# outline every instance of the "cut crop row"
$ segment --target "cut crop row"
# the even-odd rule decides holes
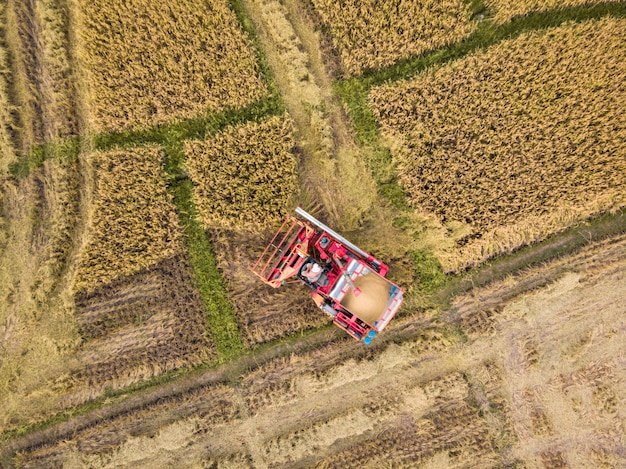
[[[275,116],[258,123],[253,122],[228,128],[206,141],[185,141],[186,164],[191,178],[194,183],[194,201],[198,209],[202,223],[209,229],[218,228],[258,231],[268,227],[274,227],[286,214],[297,192],[296,160],[293,153],[295,145],[293,123],[288,117]]]
[[[317,308],[310,297],[310,290],[302,285],[287,285],[276,290],[264,284],[249,270],[273,235],[274,233],[261,235],[221,230],[213,230],[213,238],[218,266],[226,281],[230,300],[236,313],[238,325],[245,343],[250,346],[281,338],[288,335],[328,323],[330,319]]]
[[[4,43],[0,47],[0,174],[5,173],[7,171],[10,164],[15,162],[16,158],[16,142],[13,141],[13,131],[15,127],[14,117],[11,112],[11,107],[9,91],[10,87],[11,79],[9,59],[9,53]],[[6,37],[7,9],[7,4],[3,2],[0,6],[0,37]]]
[[[6,82],[4,77],[0,79],[0,98],[7,106],[2,106],[3,112],[13,112],[6,115],[6,121],[2,118],[2,127],[10,129],[16,139],[15,145],[19,151],[26,155],[37,145],[77,133],[76,95],[69,43],[70,16],[67,4],[62,0],[32,0],[5,3],[0,12],[3,23],[0,28],[4,29],[3,41],[10,50],[13,74],[10,80],[10,95],[14,102],[8,103]],[[9,66],[5,50],[0,51],[0,65]],[[5,146],[3,137],[0,141]]]
[[[171,370],[206,363],[215,357],[214,345],[207,339],[205,314],[199,295],[192,285],[190,269],[184,258],[179,256],[167,260],[145,271],[97,289],[89,294],[82,294],[77,297],[77,319],[81,335],[86,338],[98,338],[85,343],[77,355],[81,364],[69,380],[73,387],[67,400],[80,401],[85,392],[99,394],[104,387],[119,388]]]

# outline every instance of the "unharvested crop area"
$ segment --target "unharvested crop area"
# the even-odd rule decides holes
[[[167,191],[164,172],[162,168],[164,153],[158,146],[121,150],[114,150],[92,155],[96,169],[96,186],[90,236],[80,260],[74,287],[76,291],[90,291],[99,286],[106,285],[116,278],[129,275],[179,253],[181,249],[181,236],[178,218],[171,196]]]
[[[0,462],[1,467],[356,467],[625,467],[626,383],[626,213],[624,209],[624,21],[626,6],[620,3],[546,10],[507,23],[493,3],[465,2],[344,2],[257,0],[159,2],[62,0],[11,0],[0,6]],[[248,271],[287,214],[297,204],[391,266],[388,275],[406,289],[404,308],[368,347],[345,336],[312,303],[309,289],[297,283],[274,290],[264,285]],[[502,254],[527,242],[529,246],[510,255]],[[343,72],[338,73],[336,51],[341,53]]]
[[[390,65],[398,61],[457,42],[471,35],[476,26],[470,19],[471,14],[466,2],[459,0],[433,1],[396,0],[379,5],[375,0],[360,1],[352,0],[337,2],[326,0],[311,0],[321,19],[321,23],[329,30],[332,41],[339,53],[342,65],[347,75],[357,75],[368,69],[376,69]]]
[[[260,98],[268,91],[260,76],[259,68],[249,42],[225,0],[208,1],[188,0],[167,5],[144,0],[120,1],[89,1],[80,1],[80,36],[83,59],[89,75],[89,95],[93,130],[99,132],[141,129],[231,108],[241,108]]]
[[[488,49],[401,82],[374,88],[370,94],[371,105],[396,162],[401,183],[407,192],[410,203],[419,211],[435,215],[443,226],[457,234],[457,252],[439,253],[446,270],[454,271],[483,261],[488,257],[536,240],[596,213],[618,208],[626,203],[623,181],[626,176],[623,141],[626,137],[624,81],[626,77],[625,20],[606,19],[562,26],[506,40]]]
[[[503,24],[517,17],[536,12],[544,12],[556,9],[563,9],[577,6],[595,4],[609,3],[611,0],[523,0],[486,0],[484,4],[494,12],[493,19],[497,24]]]
[[[257,230],[272,226],[283,219],[297,195],[296,159],[294,153],[293,121],[286,117],[275,116],[259,123],[250,123],[226,129],[207,141],[189,141],[185,143],[186,163],[190,177],[194,184],[194,201],[198,209],[200,219],[207,228],[225,228],[233,230]]]

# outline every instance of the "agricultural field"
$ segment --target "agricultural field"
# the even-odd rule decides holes
[[[399,178],[411,204],[418,212],[433,214],[454,239],[457,248],[438,254],[445,270],[456,271],[482,262],[489,257],[535,241],[597,213],[618,209],[626,204],[623,180],[626,176],[623,142],[626,135],[624,80],[626,75],[625,21],[620,18],[565,25],[540,32],[523,35],[405,81],[373,88],[369,97],[376,118],[398,168]]]
[[[227,129],[207,141],[185,141],[186,166],[194,186],[194,201],[199,213],[199,219],[211,233],[216,252],[217,263],[225,277],[244,341],[249,347],[323,324],[326,320],[308,299],[305,291],[274,291],[250,275],[250,267],[260,255],[265,244],[270,240],[277,223],[281,223],[298,195],[297,164],[293,151],[295,144],[292,120],[284,116],[276,116],[259,123],[252,123]],[[286,318],[284,311],[290,311]]]
[[[544,12],[557,9],[562,9],[584,5],[588,5],[610,3],[611,0],[597,0],[593,1],[585,0],[525,0],[485,0],[485,6],[494,12],[493,17],[493,21],[497,24],[503,24],[512,20],[512,19],[536,12]]]
[[[551,4],[449,1],[342,2],[333,4],[320,0],[186,0],[179,2],[56,0],[9,1],[0,6],[0,444],[0,467],[69,467],[358,468],[575,467],[616,468],[625,466],[626,382],[626,269],[624,41],[626,4],[605,2]],[[285,217],[298,205],[389,265],[389,277],[406,290],[404,306],[383,333],[367,345],[345,336],[311,300],[309,289],[295,281],[273,290],[249,271]]]
[[[539,467],[570,466],[619,467],[623,462],[623,434],[626,375],[621,361],[625,351],[623,289],[626,272],[626,238],[622,235],[587,247],[573,255],[458,297],[449,315],[438,320],[406,317],[395,322],[386,338],[369,349],[339,336],[319,340],[314,349],[295,349],[287,355],[257,361],[231,385],[216,371],[182,384],[186,391],[116,415],[78,430],[71,436],[21,454],[18,462],[23,467],[62,465],[101,467],[175,465],[184,459],[188,466],[249,467],[421,467],[469,467],[479,460],[481,467]],[[482,314],[484,304],[490,305],[491,314]]]
[[[99,286],[108,284],[117,278],[132,274],[167,258],[175,256],[181,252],[181,230],[172,197],[167,191],[165,174],[162,168],[164,153],[158,146],[118,150],[91,155],[96,175],[92,220],[89,239],[81,256],[77,270],[74,288],[77,292],[90,291]]]
[[[144,0],[122,1],[96,1],[80,1],[77,13],[79,20],[80,54],[86,68],[91,129],[95,132],[117,132],[130,129],[143,129],[230,108],[242,108],[263,96],[268,91],[259,74],[259,68],[249,41],[241,29],[234,14],[223,0],[208,1],[188,0],[167,6]]]
[[[272,226],[283,220],[290,206],[297,197],[297,184],[296,161],[293,151],[295,145],[292,120],[277,116],[260,123],[252,123],[227,129],[207,141],[189,141],[185,143],[186,164],[189,175],[194,184],[194,200],[201,221],[206,228],[220,228],[252,231]]]
[[[64,4],[51,0],[33,2],[6,2],[0,11],[0,22],[3,33],[3,46],[0,53],[1,78],[0,83],[0,97],[3,109],[2,127],[7,134],[2,138],[3,160],[8,157],[10,163],[15,161],[9,156],[16,151],[28,154],[37,145],[74,135],[78,132],[77,112],[75,100],[75,85],[71,63],[71,47],[68,35],[68,12]]]
[[[339,2],[324,0],[311,0],[323,26],[329,30],[333,46],[338,50],[343,70],[347,76],[357,75],[368,69],[376,69],[390,65],[398,61],[460,41],[470,36],[477,26],[470,18],[471,12],[466,2],[459,0],[433,1],[426,2],[406,0],[387,1],[382,8],[375,0],[361,1],[352,0]]]

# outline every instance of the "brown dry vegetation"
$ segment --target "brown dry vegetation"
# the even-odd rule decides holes
[[[486,0],[484,5],[494,12],[493,20],[497,24],[502,24],[507,22],[514,18],[535,12],[541,12],[577,6],[608,3],[613,0]]]
[[[14,143],[12,140],[12,130],[14,123],[10,101],[8,92],[11,75],[10,70],[8,52],[4,45],[4,39],[3,43],[0,47],[0,174],[6,173],[9,165],[15,161],[16,157]],[[6,34],[6,3],[0,6],[0,38],[4,38]]]
[[[29,0],[24,2],[8,1],[4,15],[6,19],[5,39],[12,56],[11,103],[8,108],[14,110],[15,116],[10,124],[15,133],[19,150],[27,154],[34,145],[75,134],[77,133],[74,78],[70,59],[69,28],[69,7],[64,1],[42,0]]]
[[[446,269],[452,271],[480,262],[488,257],[536,240],[594,214],[623,206],[626,202],[624,145],[626,130],[624,82],[626,78],[626,22],[622,19],[605,19],[577,24],[570,24],[504,41],[481,52],[402,82],[373,89],[370,96],[372,106],[397,163],[400,177],[412,204],[418,211],[435,214],[445,227],[461,232],[455,251],[438,253]]]
[[[0,428],[30,433],[1,441],[0,465],[27,467],[428,467],[621,467],[625,464],[626,354],[626,236],[590,245],[579,252],[457,297],[450,311],[413,311],[410,304],[369,347],[353,341],[332,327],[298,340],[252,348],[331,321],[314,307],[307,289],[297,284],[277,291],[262,285],[248,270],[293,201],[297,182],[292,123],[284,116],[230,128],[206,141],[184,141],[198,209],[210,236],[249,354],[218,369],[198,369],[144,390],[123,388],[171,371],[210,363],[218,355],[206,327],[206,316],[181,239],[181,230],[163,169],[164,151],[154,146],[81,154],[78,172],[72,164],[50,159],[19,182],[12,178],[2,188],[0,254]],[[95,130],[120,130],[179,120],[212,109],[206,100],[195,106],[192,94],[168,108],[177,84],[163,75],[169,68],[178,79],[176,64],[158,62],[181,45],[201,49],[205,32],[231,38],[230,26],[210,23],[213,3],[188,2],[165,11],[145,1],[96,3],[97,12],[87,0],[68,0],[73,7],[82,5],[83,26],[102,68],[89,69],[104,80],[90,83],[107,97],[93,120]],[[309,148],[324,155],[300,166],[305,186],[324,180],[309,177],[315,163],[329,164],[320,174],[339,174],[326,189],[332,195],[334,184],[362,182],[358,190],[346,189],[335,207],[328,203],[320,210],[339,219],[358,191],[371,192],[347,224],[356,228],[367,211],[372,221],[383,214],[370,178],[362,178],[361,154],[350,147],[348,129],[332,134],[339,114],[323,110],[330,98],[316,100],[319,89],[310,81],[309,121],[318,127],[297,137],[315,140]],[[609,46],[617,53],[613,68],[623,76],[621,51],[605,37],[581,26],[582,43],[595,37],[597,61],[586,83],[570,56],[564,61],[567,71],[583,85],[567,99],[580,99],[594,138],[604,138],[603,130],[593,127],[607,89],[618,84],[601,81]],[[160,88],[151,96],[131,94],[142,87],[123,81],[124,99],[137,99],[138,108],[123,116],[114,112],[113,69],[137,72],[133,77]],[[392,260],[411,235],[385,229],[386,221],[360,236]],[[548,83],[543,88],[517,69],[513,69],[532,93],[544,94],[533,105],[557,102],[560,83],[530,59],[535,74]],[[63,2],[32,0],[13,10],[45,20],[36,24],[57,24],[37,7],[63,11]],[[116,27],[126,28],[140,53],[154,52],[148,64],[115,42]],[[40,431],[22,425],[38,423],[62,410],[80,414]],[[570,170],[597,185],[598,158]],[[573,131],[550,128],[534,138],[543,142]],[[607,112],[618,142],[623,138],[624,121]],[[93,194],[79,185],[89,186],[92,159],[96,175]],[[53,129],[51,113],[42,113],[42,129]],[[276,13],[277,2],[261,2],[269,17]],[[530,35],[524,44],[534,52],[539,35]],[[557,53],[549,44],[542,58],[549,63]],[[473,57],[459,64],[489,68]],[[408,286],[412,277],[410,261],[403,258]],[[564,108],[546,106],[551,120]],[[475,217],[487,227],[491,220],[481,211]],[[285,24],[288,15],[281,11],[274,25]],[[290,52],[303,44],[289,39]],[[550,176],[561,183],[559,172],[553,167]],[[242,206],[254,215],[241,219]],[[264,196],[279,201],[268,208]],[[153,35],[161,50],[150,49]],[[588,100],[589,88],[601,98]],[[207,205],[207,197],[218,199],[218,205]],[[460,222],[446,227],[462,232]],[[42,68],[22,75],[37,77]],[[624,170],[608,157],[603,162]],[[552,42],[565,38],[552,31]],[[496,222],[509,219],[497,212]],[[207,70],[193,69],[196,78]],[[508,165],[506,157],[495,169]],[[221,197],[232,188],[231,199]]]
[[[172,370],[210,362],[215,356],[214,344],[208,339],[205,314],[201,299],[193,286],[190,266],[183,256],[177,256],[162,261],[133,275],[120,278],[89,293],[79,294],[76,298],[76,317],[79,333],[85,341],[73,359],[74,369],[64,383],[63,406],[73,406],[101,395],[107,389],[118,389]]]
[[[185,141],[186,165],[194,185],[194,200],[199,212],[199,218],[206,228],[224,228],[236,230],[260,230],[283,219],[297,194],[296,159],[292,152],[294,148],[293,123],[289,118],[276,116],[259,123],[250,123],[226,129],[207,141]]]
[[[285,356],[278,356],[237,374],[234,384],[223,380],[234,378],[227,370],[220,380],[210,371],[198,386],[98,422],[41,447],[23,452],[15,461],[27,467],[66,465],[109,467],[168,465],[236,464],[240,467],[478,467],[543,467],[561,463],[571,467],[619,467],[623,462],[626,389],[624,325],[626,257],[626,237],[622,236],[585,247],[581,252],[478,290],[457,300],[452,314],[443,320],[461,325],[468,333],[466,339],[448,332],[443,322],[428,322],[415,326],[416,318],[396,318],[388,332],[369,347],[341,337]],[[489,327],[467,328],[467,320],[481,312],[483,302],[495,307]]]
[[[54,400],[54,382],[67,371],[67,360],[80,343],[73,316],[69,298],[59,294],[70,247],[69,241],[75,223],[78,183],[77,176],[72,167],[58,161],[49,161],[23,181],[4,180],[2,188],[2,218],[5,223],[0,258],[0,350],[2,357],[0,364],[0,406],[3,410],[0,426],[4,428],[9,422],[34,418],[34,408],[48,408]]]
[[[175,208],[166,187],[165,174],[162,168],[164,154],[159,147],[151,146],[96,153],[92,154],[96,168],[96,185],[93,209],[91,215],[91,233],[80,259],[74,287],[76,291],[91,290],[100,285],[105,285],[116,278],[131,274],[181,252],[181,233]]]
[[[467,3],[460,0],[430,1],[400,0],[385,2],[382,6],[375,0],[360,1],[350,0],[339,2],[328,0],[311,0],[321,17],[321,21],[330,31],[333,42],[341,57],[343,67],[348,75],[357,75],[368,69],[377,69],[407,58],[457,42],[469,36],[474,32],[476,25],[470,21],[470,12]]]
[[[167,123],[229,108],[241,108],[260,98],[268,91],[260,78],[258,65],[249,43],[234,15],[224,0],[187,0],[169,4],[140,0],[127,1],[85,0],[80,2],[80,35],[85,65],[89,74],[90,95],[93,130],[100,132],[142,128]]]

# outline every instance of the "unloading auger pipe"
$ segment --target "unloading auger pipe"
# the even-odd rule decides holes
[[[325,231],[331,236],[341,242],[341,243],[365,258],[366,259],[373,259],[373,257],[347,240],[343,237],[309,214],[300,207],[295,208],[296,213],[310,222],[317,226],[324,231]]]

